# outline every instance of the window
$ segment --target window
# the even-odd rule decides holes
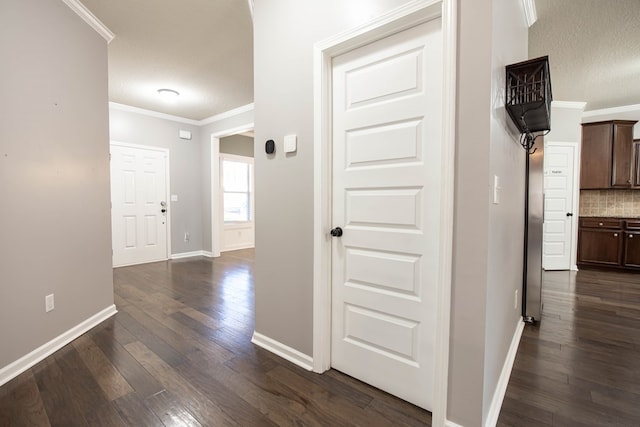
[[[253,166],[251,163],[239,160],[221,159],[222,169],[223,202],[224,210],[224,222],[248,222],[252,221],[252,182]]]

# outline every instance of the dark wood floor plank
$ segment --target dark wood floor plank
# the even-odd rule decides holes
[[[131,386],[88,335],[85,334],[74,341],[72,344],[77,351],[80,357],[93,376],[96,381],[109,400],[112,401],[133,391]]]
[[[36,380],[42,401],[48,416],[49,422],[52,426],[82,426],[87,424],[83,412],[79,406],[75,395],[78,391],[74,389],[72,390],[67,382],[67,378],[63,375],[54,356],[47,358],[41,362],[32,369]]]
[[[141,342],[127,344],[125,348],[168,390],[194,415],[199,422],[206,425],[210,423],[214,423],[218,425],[237,425],[237,423],[230,417],[215,403],[210,400],[188,381],[184,378],[175,370]]]
[[[139,396],[143,398],[150,396],[164,390],[164,387],[135,360],[116,338],[116,335],[112,326],[108,324],[103,326],[96,328],[91,332],[92,339],[110,361],[118,370]],[[113,321],[112,325],[118,324]]]
[[[213,423],[209,423],[201,424],[187,408],[181,403],[169,392],[165,390],[147,398],[145,404],[161,421],[164,426],[189,427],[199,427],[217,424]]]
[[[49,426],[50,424],[36,381],[31,370],[28,370],[3,386],[0,390],[0,426]]]
[[[113,403],[125,425],[133,426],[134,425],[142,427],[154,427],[162,424],[162,422],[158,416],[145,404],[145,400],[141,396],[134,392],[118,398]]]

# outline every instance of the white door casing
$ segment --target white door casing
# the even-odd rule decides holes
[[[435,19],[333,58],[333,225],[342,227],[345,235],[333,239],[332,262],[332,366],[337,369],[428,410],[432,410],[435,361],[435,331],[437,303],[441,201],[442,89],[442,42],[441,19]]]
[[[573,241],[575,224],[578,213],[575,206],[575,196],[577,149],[577,143],[556,143],[550,142],[545,144],[544,165],[544,195],[545,199],[543,233],[543,269],[548,270],[570,270],[572,266],[572,255],[574,251]]]
[[[113,266],[131,265],[168,259],[169,208],[168,203],[168,150],[118,143],[111,143],[111,177]]]

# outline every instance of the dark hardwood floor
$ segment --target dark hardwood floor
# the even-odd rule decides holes
[[[0,388],[0,426],[198,426],[221,425],[260,426],[274,425],[321,426],[425,426],[432,421],[429,413],[333,370],[321,375],[310,373],[250,343],[254,327],[253,306],[252,250],[230,252],[217,259],[195,258],[114,269],[115,298],[119,313]],[[525,328],[498,423],[499,426],[640,426],[640,274],[585,271],[544,273],[542,323]]]
[[[321,375],[306,371],[250,343],[254,327],[253,302],[252,249],[227,253],[216,259],[195,258],[114,269],[115,300],[119,313],[0,388],[0,426],[209,426],[228,425],[251,426],[285,425],[304,426],[430,426],[431,416],[427,412],[333,370]]]
[[[544,307],[540,325],[526,326],[519,348],[497,426],[525,427],[530,426],[640,426],[640,274],[582,270],[578,272],[545,272],[543,290]]]

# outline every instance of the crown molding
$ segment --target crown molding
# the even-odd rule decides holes
[[[633,104],[631,105],[608,108],[603,109],[586,111],[582,115],[583,118],[594,117],[606,115],[626,113],[635,112],[640,112],[640,104]]]
[[[551,103],[551,107],[553,108],[572,109],[583,110],[586,106],[587,102],[582,102],[560,101],[552,101]]]
[[[80,17],[109,43],[113,40],[115,36],[113,32],[110,31],[108,27],[101,22],[97,17],[78,0],[61,0]]]
[[[109,108],[111,109],[135,113],[152,117],[164,119],[182,123],[187,124],[198,126],[203,124],[199,121],[190,119],[182,117],[154,111],[141,108],[113,102],[109,102]]]
[[[522,0],[522,1],[524,8],[526,19],[529,28],[530,27],[537,21],[537,13],[535,5],[535,0]]]
[[[205,125],[213,123],[217,121],[223,120],[234,116],[254,110],[254,102],[246,105],[218,114],[202,120],[197,123],[200,125]]]

